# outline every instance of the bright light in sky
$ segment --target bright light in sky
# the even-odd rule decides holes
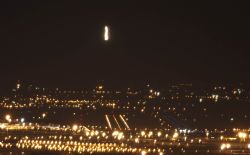
[[[107,41],[109,40],[109,30],[108,26],[105,26],[104,31],[105,29],[104,34],[104,40]]]

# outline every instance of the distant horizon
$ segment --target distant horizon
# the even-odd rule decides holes
[[[39,87],[54,88],[71,89],[90,88],[94,88],[97,86],[101,85],[105,86],[105,88],[133,88],[140,88],[145,87],[148,85],[156,88],[158,87],[161,89],[165,89],[163,88],[175,85],[190,85],[197,87],[201,87],[206,86],[210,87],[215,86],[230,86],[228,87],[235,86],[242,86],[248,88],[249,88],[249,84],[248,83],[240,82],[216,82],[212,81],[210,82],[198,81],[194,82],[190,81],[191,82],[185,81],[181,82],[170,81],[160,82],[145,80],[127,80],[123,81],[117,80],[87,80],[90,82],[86,83],[83,83],[79,84],[73,83],[73,84],[68,81],[68,83],[61,84],[56,82],[52,84],[40,81],[22,80],[17,80],[8,85],[9,88],[15,87],[18,82],[18,81],[26,86],[30,85]]]

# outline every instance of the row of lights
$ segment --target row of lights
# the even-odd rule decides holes
[[[26,140],[21,140],[16,144],[17,148],[22,149],[48,150],[59,151],[76,152],[81,153],[86,152],[90,153],[99,152],[110,152],[137,153],[142,153],[140,154],[145,155],[148,153],[158,153],[159,155],[163,155],[163,150],[159,149],[145,149],[133,147],[129,147],[126,145],[122,143],[123,144],[109,143],[82,143],[74,141],[63,141],[43,140],[36,141],[38,140],[30,140],[24,139]]]

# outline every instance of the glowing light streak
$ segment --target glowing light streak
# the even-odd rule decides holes
[[[104,40],[107,41],[109,40],[109,30],[108,26],[105,26],[104,31]]]
[[[119,115],[119,116],[123,122],[124,124],[127,128],[128,129],[130,130],[130,128],[122,116],[123,115]]]
[[[106,120],[110,129],[112,130],[112,128],[108,115],[105,115]]]
[[[120,131],[121,129],[121,128],[115,116],[113,114],[113,117],[119,129]]]

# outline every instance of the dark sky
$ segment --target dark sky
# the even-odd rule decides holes
[[[163,2],[157,1],[146,2],[132,1],[128,2],[122,1],[111,1],[86,3],[85,1],[56,1],[34,0],[32,1],[8,1],[9,3],[1,3],[0,7],[0,48],[1,54],[0,69],[1,73],[0,80],[1,89],[5,89],[19,79],[31,81],[45,86],[49,85],[61,87],[68,86],[78,86],[83,87],[87,84],[102,80],[117,84],[135,83],[139,81],[149,81],[158,83],[179,82],[244,82],[249,83],[250,68],[249,53],[249,39],[250,35],[249,8],[247,3],[225,1],[206,3],[202,0],[200,3],[188,1],[175,3],[167,1]],[[104,25],[109,25],[111,29],[111,40],[105,43],[102,39]]]

